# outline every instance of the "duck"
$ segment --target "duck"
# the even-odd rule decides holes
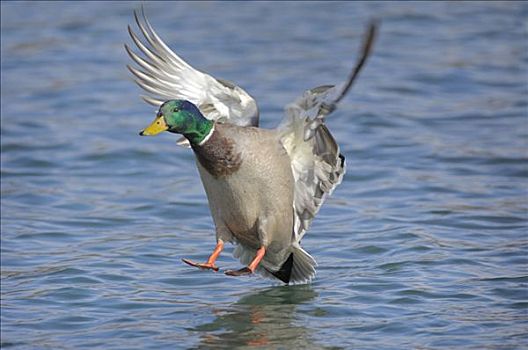
[[[184,258],[183,262],[190,266],[204,270],[220,271],[216,262],[226,243],[236,244],[233,254],[245,267],[225,270],[225,275],[238,276],[257,274],[289,284],[310,283],[316,274],[317,261],[301,246],[301,242],[316,215],[327,198],[342,181],[346,170],[345,158],[325,121],[350,89],[371,51],[378,27],[377,21],[371,20],[364,34],[360,54],[351,72],[343,83],[335,85],[323,85],[307,90],[285,108],[285,116],[275,129],[259,128],[259,111],[255,99],[238,85],[195,69],[169,48],[154,29],[141,8],[141,13],[133,12],[139,35],[129,25],[128,30],[136,51],[125,43],[125,49],[134,64],[127,65],[136,83],[148,94],[141,96],[144,101],[159,108],[153,122],[138,134],[145,136],[153,136],[165,131],[182,135],[177,144],[193,151],[197,167],[207,198],[215,229],[216,245],[206,262],[197,262]]]

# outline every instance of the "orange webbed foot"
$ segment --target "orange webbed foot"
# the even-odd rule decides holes
[[[216,272],[220,269],[213,263],[198,263],[191,261],[193,260],[185,259],[186,258],[182,259],[183,262],[191,266],[200,268],[201,269],[209,269],[214,271]]]
[[[244,268],[237,270],[229,270],[225,271],[225,274],[231,276],[238,276],[249,275],[253,274],[253,271],[248,267],[244,267]]]

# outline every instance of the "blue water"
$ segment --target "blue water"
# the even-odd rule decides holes
[[[282,117],[282,107],[308,88],[342,81],[353,64],[365,24],[371,16],[383,20],[374,53],[351,92],[327,122],[347,158],[348,172],[343,182],[320,212],[302,245],[319,261],[318,276],[311,285],[283,286],[259,277],[231,278],[219,273],[197,271],[181,263],[181,258],[204,260],[215,246],[213,224],[191,152],[175,146],[175,134],[143,139],[136,134],[154,118],[154,109],[139,100],[140,92],[124,66],[130,62],[123,47],[137,2],[1,2],[1,347],[16,349],[143,349],[206,348],[313,349],[528,349],[528,6],[523,2],[318,3],[210,3],[145,3],[150,20],[169,45],[197,68],[240,84],[258,100],[264,127],[274,127]],[[239,267],[230,246],[217,262],[223,269]]]

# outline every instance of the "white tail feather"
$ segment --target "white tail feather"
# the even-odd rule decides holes
[[[307,283],[311,281],[314,277],[316,272],[315,269],[317,263],[313,257],[302,248],[298,246],[293,249],[294,258],[293,256],[293,266],[290,278],[290,282],[298,284],[303,283]]]
[[[315,259],[297,244],[293,244],[292,247],[291,253],[293,253],[293,264],[289,284],[298,284],[309,283],[314,277],[316,272],[315,269],[317,265]],[[235,258],[239,259],[242,264],[247,265],[252,261],[256,253],[254,249],[247,248],[240,244],[238,244],[234,250],[233,255]],[[274,266],[267,261],[266,256],[258,266],[256,272],[267,278],[276,279],[276,277],[269,271],[275,271],[279,270],[282,264],[278,266]],[[290,257],[288,253],[285,258]]]

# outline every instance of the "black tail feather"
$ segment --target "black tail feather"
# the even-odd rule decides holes
[[[291,275],[293,264],[293,253],[291,253],[287,260],[286,260],[278,271],[267,271],[269,272],[274,276],[283,282],[287,284],[289,283]]]

